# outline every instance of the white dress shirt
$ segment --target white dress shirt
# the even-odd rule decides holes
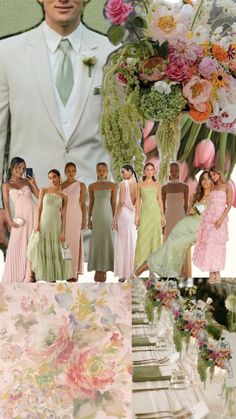
[[[78,102],[79,70],[79,63],[81,59],[80,52],[81,40],[82,28],[82,24],[79,25],[76,30],[66,37],[65,38],[69,40],[71,45],[69,52],[70,58],[72,63],[74,83],[73,88],[67,103],[65,107],[62,102],[56,87],[56,80],[59,62],[60,58],[63,53],[59,47],[60,41],[64,38],[49,27],[45,21],[43,24],[43,29],[47,44],[50,64],[52,72],[52,76],[55,94],[56,101],[63,131],[65,136],[65,142],[67,142],[69,138],[71,131],[71,124],[75,115],[74,114],[76,108],[75,104]]]

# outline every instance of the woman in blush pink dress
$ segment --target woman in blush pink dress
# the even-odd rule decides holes
[[[113,223],[113,227],[116,232],[115,235],[115,252],[114,275],[119,277],[119,282],[124,282],[131,279],[133,274],[134,257],[135,251],[137,232],[136,234],[135,217],[135,204],[137,192],[137,179],[135,171],[131,165],[125,164],[121,170],[121,175],[124,180],[120,183],[119,200]]]
[[[193,263],[203,271],[209,271],[209,283],[216,283],[221,281],[220,275],[220,271],[224,269],[226,256],[226,242],[228,239],[228,213],[232,206],[233,194],[231,185],[225,181],[221,171],[214,165],[210,170],[210,176],[214,184],[210,197],[209,205],[202,215],[202,217],[198,232],[196,244],[193,255]]]
[[[31,276],[30,265],[26,255],[27,247],[34,225],[35,205],[32,194],[38,199],[39,190],[33,177],[25,179],[23,177],[26,167],[25,161],[19,157],[15,157],[11,160],[7,183],[3,183],[3,198],[6,216],[11,229],[6,258],[6,262],[2,280],[4,282],[36,282]],[[14,218],[12,218],[10,203],[12,203],[14,208]]]
[[[83,236],[82,232],[86,225],[86,207],[85,203],[86,195],[86,187],[84,183],[79,182],[75,180],[76,172],[76,165],[72,162],[68,162],[65,167],[66,181],[62,183],[61,188],[68,198],[66,221],[66,241],[72,253],[72,269],[73,277],[67,280],[69,282],[76,282],[78,279],[78,274],[83,274],[84,270]]]

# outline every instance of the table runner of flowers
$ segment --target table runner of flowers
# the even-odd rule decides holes
[[[18,285],[0,286],[0,417],[6,419],[85,419],[124,418],[131,417],[131,357],[130,352],[131,314],[131,304],[130,287],[111,284],[89,286],[81,283],[79,287],[62,284],[54,286],[40,284],[33,287]]]
[[[148,317],[149,321],[153,321],[156,309],[160,318],[162,308],[165,308],[173,317],[173,341],[178,352],[181,352],[183,341],[188,349],[190,338],[195,338],[198,346],[198,364],[197,366],[199,375],[202,381],[206,382],[208,368],[212,378],[214,374],[215,366],[227,370],[229,377],[232,373],[232,367],[230,362],[232,350],[228,341],[224,337],[223,328],[213,320],[212,312],[213,308],[212,304],[213,300],[209,297],[205,303],[203,300],[194,301],[194,288],[190,289],[185,297],[181,297],[180,291],[177,287],[177,282],[173,280],[167,280],[147,279],[145,285],[147,290],[145,298],[145,310]],[[229,311],[229,330],[234,333],[235,327],[235,316],[236,296],[231,295],[226,299],[226,307]]]
[[[186,132],[193,121],[195,122],[189,140],[188,149],[194,145],[202,123],[206,123],[209,130],[236,134],[236,26],[230,16],[235,16],[235,3],[229,0],[226,7],[222,7],[222,2],[218,1],[201,0],[197,1],[185,0],[176,4],[154,0],[108,0],[105,9],[105,15],[112,24],[108,32],[109,39],[115,44],[123,43],[121,47],[111,55],[105,69],[103,88],[103,108],[101,126],[106,148],[112,153],[114,173],[119,177],[119,169],[123,163],[133,162],[138,173],[141,173],[143,157],[141,148],[138,144],[141,130],[147,120],[159,121],[156,139],[160,157],[159,179],[162,183],[166,179],[169,162],[176,159],[180,143],[181,120]],[[189,117],[182,120],[183,111]],[[224,143],[224,134],[221,139]]]

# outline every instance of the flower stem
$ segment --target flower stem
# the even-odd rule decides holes
[[[190,29],[191,30],[193,30],[194,26],[194,25],[199,14],[203,5],[204,0],[201,0],[198,7],[193,19]]]

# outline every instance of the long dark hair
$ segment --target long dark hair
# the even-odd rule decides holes
[[[11,179],[12,175],[12,170],[17,166],[22,163],[24,163],[26,167],[26,165],[24,159],[20,157],[16,157],[12,158],[12,159],[10,163],[10,167],[8,168],[7,177],[7,181],[9,181]]]
[[[109,168],[108,170],[108,166],[107,163],[106,163],[102,161],[103,162],[98,162],[96,165],[96,171],[100,165],[101,166],[102,166],[106,168],[108,173]],[[97,176],[97,181],[99,179]],[[108,175],[107,176],[108,178]]]
[[[201,184],[202,181],[205,174],[207,174],[209,179],[210,180],[211,180],[209,171],[207,170],[206,170],[202,172],[199,179],[197,187],[196,192],[193,196],[193,201],[192,205],[193,205],[197,202],[201,201],[204,195],[204,189]]]
[[[137,183],[138,183],[138,179],[135,171],[132,166],[128,164],[124,164],[121,169],[124,169],[128,171],[132,172],[132,173],[134,176]]]
[[[76,171],[77,168],[75,163],[73,162],[67,162],[64,169],[64,172],[66,172],[67,168],[71,166],[73,166],[75,169]]]
[[[148,166],[152,166],[155,172],[155,167],[153,163],[151,162],[147,162],[144,167],[143,169],[143,173]],[[143,182],[144,181],[146,180],[146,176],[144,175],[142,178]],[[156,181],[156,180],[155,176],[152,176],[152,180],[155,181]]]

